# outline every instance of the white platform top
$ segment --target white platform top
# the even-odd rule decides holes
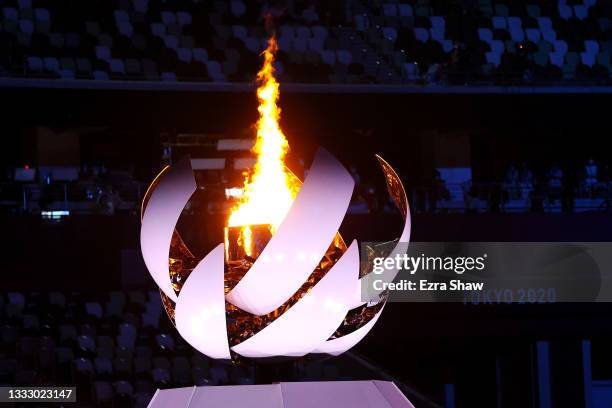
[[[415,408],[409,401],[391,381],[366,381],[304,382],[291,382],[266,385],[212,386],[178,388],[174,389],[158,390],[149,405],[150,408],[182,407],[201,408],[242,408],[246,407],[259,408],[392,408]]]

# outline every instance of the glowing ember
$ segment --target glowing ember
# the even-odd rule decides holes
[[[279,120],[281,111],[277,104],[279,96],[279,84],[274,75],[275,71],[273,65],[277,44],[275,38],[271,37],[268,42],[268,47],[263,53],[265,63],[257,75],[258,87],[257,91],[259,118],[256,125],[257,133],[257,139],[253,150],[257,155],[257,161],[252,171],[245,175],[244,193],[239,203],[233,208],[228,221],[228,227],[242,227],[239,243],[249,256],[252,246],[252,232],[250,226],[258,224],[268,225],[273,234],[286,215],[297,193],[299,186],[289,175],[284,163],[284,159],[288,149],[288,143],[279,125]]]

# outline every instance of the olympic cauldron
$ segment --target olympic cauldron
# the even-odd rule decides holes
[[[238,232],[231,227],[225,229],[225,242],[221,242],[201,260],[195,257],[175,228],[183,209],[197,187],[190,161],[187,157],[171,167],[166,167],[153,181],[144,198],[142,208],[141,249],[146,266],[159,288],[165,310],[182,337],[195,348],[207,356],[217,359],[285,357],[297,357],[312,353],[340,354],[357,344],[372,328],[380,316],[387,300],[387,292],[368,292],[368,298],[363,298],[361,287],[373,278],[372,267],[373,257],[394,256],[407,251],[410,229],[409,207],[404,188],[397,174],[383,158],[376,156],[382,168],[389,194],[402,215],[404,222],[401,235],[382,253],[373,246],[362,249],[362,260],[355,240],[347,246],[338,231],[349,206],[354,187],[354,179],[337,159],[324,149],[319,149],[308,174],[284,219],[272,235],[268,229],[255,225],[251,226],[254,250],[247,255],[241,248]],[[388,270],[375,278],[392,281],[398,270]]]

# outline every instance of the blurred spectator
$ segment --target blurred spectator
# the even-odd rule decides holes
[[[436,169],[434,172],[434,176],[432,186],[429,197],[429,205],[432,212],[434,212],[437,210],[438,200],[446,200],[450,199],[450,193],[446,187],[445,182],[442,178],[440,172]]]
[[[448,71],[449,81],[453,84],[464,84],[466,81],[467,61],[467,57],[466,46],[462,42],[455,41],[450,55],[448,67]]]
[[[547,176],[548,178],[548,184],[550,188],[555,189],[561,188],[562,184],[563,172],[559,166],[555,163],[553,163],[553,164],[548,172]]]
[[[426,73],[425,74],[425,82],[431,85],[436,85],[440,83],[441,75],[441,68],[440,64],[436,63],[432,63],[428,68]]]
[[[521,162],[521,168],[519,174],[519,181],[523,189],[529,189],[529,190],[533,188],[533,182],[534,178],[533,174],[524,161],[522,164]]]
[[[461,186],[462,187],[465,206],[466,212],[477,212],[477,206],[478,196],[476,188],[473,184],[471,180],[469,180],[462,183]]]
[[[534,188],[534,178],[533,174],[524,161],[520,167],[519,177],[520,193],[520,198],[527,198],[531,192]]]
[[[544,201],[546,197],[545,184],[540,182],[539,184],[536,179],[536,181],[534,185],[534,189],[529,193],[529,198],[531,206],[531,211],[536,212],[544,212]]]
[[[514,164],[510,164],[506,172],[505,183],[506,184],[505,188],[510,199],[516,199],[520,198],[520,192],[519,179],[520,181],[519,171]]]
[[[584,169],[585,171],[585,182],[586,186],[590,188],[597,183],[598,179],[597,180],[598,170],[597,166],[592,158],[589,158],[586,164]]]
[[[121,202],[121,199],[118,192],[114,191],[112,185],[107,185],[102,193],[99,195],[97,203],[100,210],[102,214],[109,215],[114,215],[117,209]]]

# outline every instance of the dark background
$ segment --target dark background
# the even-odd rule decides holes
[[[475,181],[501,181],[508,163],[522,160],[543,171],[553,162],[582,162],[591,155],[599,161],[609,161],[608,139],[612,129],[609,113],[609,94],[439,94],[417,93],[393,94],[336,94],[283,92],[281,104],[283,110],[282,125],[292,149],[292,159],[310,160],[317,146],[324,146],[345,163],[357,166],[363,178],[382,181],[372,154],[380,153],[396,168],[408,190],[429,178],[439,154],[453,155],[433,148],[430,142],[431,135],[460,136],[467,141]],[[582,406],[581,340],[594,341],[594,375],[601,379],[612,378],[607,347],[598,347],[610,338],[609,304],[527,305],[399,304],[390,304],[372,333],[357,348],[358,352],[386,368],[393,375],[439,402],[443,400],[443,383],[456,383],[458,406],[493,406],[500,397],[510,406],[524,406],[525,401],[535,401],[537,382],[534,378],[534,343],[539,340],[551,341],[554,406]],[[160,135],[184,132],[218,133],[230,136],[244,132],[257,119],[253,93],[227,92],[222,93],[8,88],[2,91],[4,104],[1,160],[4,169],[37,164],[29,129],[39,124],[54,129],[94,129],[81,138],[81,158],[103,161],[114,168],[134,167],[137,178],[148,183],[161,167]],[[60,223],[50,223],[26,214],[5,214],[0,217],[5,237],[2,249],[3,290],[43,291],[54,290],[98,293],[124,287],[155,288],[140,260],[138,245],[139,219],[135,212],[112,216],[72,216]],[[413,241],[610,241],[612,218],[609,213],[591,213],[459,214],[413,213]],[[348,215],[341,232],[365,240],[388,240],[399,233],[399,217],[385,214]]]

